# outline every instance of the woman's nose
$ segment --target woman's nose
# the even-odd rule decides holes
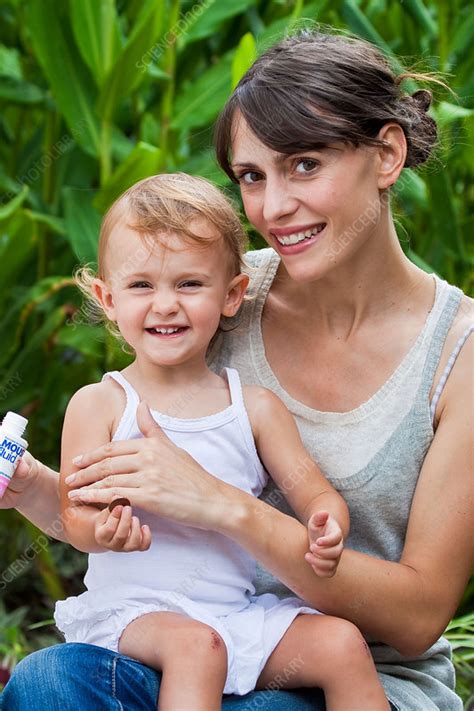
[[[292,195],[285,181],[281,180],[277,181],[272,181],[267,178],[267,182],[265,188],[263,208],[263,217],[267,223],[273,224],[282,218],[288,215],[292,215],[297,210],[298,204],[296,197]]]

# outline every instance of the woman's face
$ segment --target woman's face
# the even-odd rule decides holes
[[[232,148],[232,168],[239,182],[245,211],[249,220],[268,242],[280,255],[288,273],[294,280],[305,282],[321,278],[342,263],[347,263],[376,232],[380,221],[381,199],[377,179],[377,150],[370,147],[351,148],[341,145],[316,151],[308,151],[291,155],[281,154],[265,146],[250,129],[242,117],[237,117],[234,126]]]

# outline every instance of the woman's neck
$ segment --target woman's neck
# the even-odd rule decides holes
[[[398,306],[411,306],[419,299],[431,309],[434,285],[431,278],[407,259],[401,248],[393,224],[384,237],[374,233],[358,251],[343,263],[333,269],[325,276],[315,281],[302,284],[290,278],[283,264],[279,266],[272,290],[273,296],[295,315],[317,329],[319,335],[323,330],[336,334],[345,340],[365,322],[380,318]]]

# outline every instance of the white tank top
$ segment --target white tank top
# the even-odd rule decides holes
[[[152,541],[149,551],[126,553],[107,552],[89,555],[89,566],[84,581],[88,591],[104,586],[116,585],[118,593],[121,585],[134,584],[158,590],[172,591],[186,595],[195,601],[205,603],[214,615],[224,615],[247,607],[249,596],[254,594],[255,560],[228,538],[217,533],[184,526],[135,508],[134,513],[139,516],[141,523],[150,525]],[[259,496],[267,482],[268,477],[256,451],[252,430],[244,404],[239,376],[237,370],[225,368],[223,374],[227,377],[232,404],[218,413],[194,419],[179,419],[152,410],[152,415],[167,435],[176,445],[185,450],[207,470],[218,478],[255,496]],[[112,378],[124,388],[126,395],[126,407],[112,440],[122,440],[143,437],[136,422],[136,409],[139,402],[138,394],[121,373],[114,371],[103,376]]]

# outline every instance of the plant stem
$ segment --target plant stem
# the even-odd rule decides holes
[[[172,0],[170,9],[168,33],[165,35],[170,38],[164,55],[164,71],[169,75],[169,80],[165,86],[161,103],[161,108],[160,117],[161,121],[160,140],[160,147],[162,152],[160,169],[162,170],[167,167],[169,163],[168,159],[170,138],[170,126],[172,115],[175,90],[175,72],[176,68],[177,38],[175,31],[180,13],[180,0]]]

